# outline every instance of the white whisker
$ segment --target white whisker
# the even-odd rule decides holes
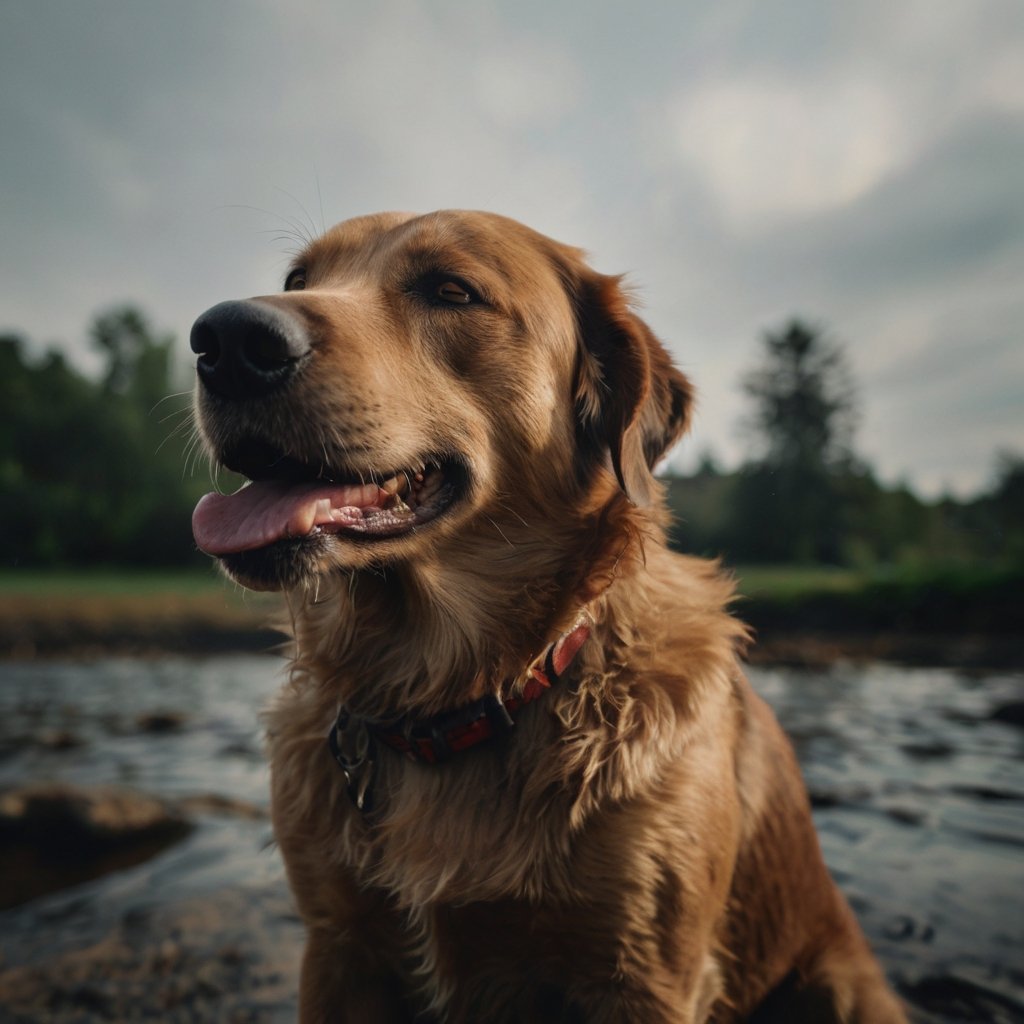
[[[514,548],[515,546],[511,540],[507,537],[495,521],[489,516],[485,516],[485,517],[509,546]]]

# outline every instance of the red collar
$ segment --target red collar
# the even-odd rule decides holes
[[[345,773],[350,795],[360,810],[369,811],[371,807],[371,787],[376,740],[414,760],[429,764],[443,763],[454,755],[509,732],[515,725],[515,714],[523,707],[541,697],[561,676],[571,663],[590,634],[589,623],[581,621],[547,648],[542,660],[535,662],[521,694],[504,699],[492,694],[461,707],[423,719],[408,716],[382,721],[356,715],[342,708],[328,736],[330,751]]]

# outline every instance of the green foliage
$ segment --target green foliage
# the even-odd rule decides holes
[[[740,569],[740,586],[745,598],[742,607],[743,618],[760,629],[781,630],[791,629],[859,632],[948,633],[959,635],[966,633],[1019,635],[1019,626],[1024,609],[1024,567],[973,565],[951,567],[947,565],[875,569],[817,580],[797,573],[795,579],[785,582],[792,566],[778,572],[777,580],[758,583],[758,573]]]
[[[155,338],[144,315],[134,307],[122,306],[98,315],[89,332],[94,345],[105,357],[107,367],[101,384],[107,393],[131,398],[138,406],[153,406],[166,396],[170,380],[171,353],[174,340],[172,335]]]
[[[947,513],[964,530],[975,536],[990,558],[1024,566],[1024,457],[1007,451],[997,453],[994,481],[991,491],[977,500],[961,508],[951,507]]]
[[[756,457],[733,473],[720,473],[707,454],[695,475],[668,480],[668,499],[675,517],[671,540],[678,549],[723,557],[732,563],[871,567],[879,565],[925,566],[978,564],[1024,566],[1024,459],[1007,453],[1000,455],[992,491],[971,502],[925,503],[905,486],[886,488],[854,454],[852,445],[856,392],[840,348],[820,331],[794,319],[780,332],[765,334],[761,366],[744,378],[743,385],[755,409],[746,426]]]
[[[83,376],[54,351],[35,363],[28,358],[24,341],[14,335],[0,338],[0,469],[0,563],[3,567],[108,564],[163,565],[198,562],[189,528],[191,508],[203,488],[183,478],[185,436],[172,435],[175,422],[165,422],[168,396],[172,388],[170,374],[172,338],[154,336],[142,313],[126,307],[98,317],[91,336],[105,357],[106,369],[99,383]],[[189,401],[182,395],[176,401],[182,427]]]
[[[835,557],[820,559],[787,557],[788,544],[779,543],[771,531],[796,531],[801,517],[766,519],[764,505],[743,506],[750,498],[748,471],[675,477],[665,481],[673,522],[670,539],[677,549],[709,556],[722,556],[732,564],[765,565],[809,566],[827,565],[866,569],[882,565],[904,566],[908,569],[978,565],[1024,567],[1024,515],[1020,507],[1021,459],[1011,470],[1005,462],[990,492],[962,503],[948,497],[938,502],[924,502],[905,486],[884,487],[868,469],[856,465],[832,478],[835,507],[833,545]],[[799,505],[799,493],[792,499]]]
[[[690,477],[670,477],[664,480],[667,501],[672,513],[670,541],[677,549],[711,557],[715,557],[730,550],[732,538],[730,526],[730,515],[736,501],[737,475],[718,472],[710,458],[706,458],[698,471]]]

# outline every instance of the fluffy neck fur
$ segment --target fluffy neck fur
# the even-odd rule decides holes
[[[294,669],[317,681],[337,701],[368,716],[382,718],[409,712],[428,715],[525,681],[531,664],[555,638],[571,627],[584,607],[595,612],[598,597],[614,602],[615,581],[641,563],[644,543],[664,544],[660,512],[636,509],[617,489],[609,496],[571,519],[531,528],[541,513],[519,517],[483,514],[477,518],[478,525],[441,550],[428,549],[413,561],[393,567],[334,575],[314,587],[287,595],[292,619]]]

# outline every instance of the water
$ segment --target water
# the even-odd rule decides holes
[[[1024,729],[992,716],[1021,697],[1022,674],[962,674],[951,670],[841,665],[825,671],[752,669],[753,684],[773,705],[796,746],[815,806],[815,816],[826,860],[857,912],[890,977],[915,1009],[916,1021],[1024,1022]],[[122,784],[172,798],[211,793],[265,810],[268,777],[261,751],[259,709],[280,682],[280,662],[268,657],[224,657],[199,660],[10,663],[0,666],[0,788],[39,779]],[[203,813],[193,835],[152,860],[0,913],[0,966],[35,963],[95,940],[114,924],[236,889],[247,906],[284,891],[283,872],[264,817]],[[154,715],[175,727],[152,732]]]
[[[280,684],[281,662],[268,656],[233,656],[198,660],[168,658],[157,660],[105,659],[92,662],[16,662],[0,665],[0,786],[37,778],[128,785],[170,797],[216,792],[242,801],[267,802],[267,772],[262,754],[262,737],[258,716],[263,705]],[[146,730],[146,719],[158,716],[180,720],[180,728]],[[64,732],[78,744],[68,749],[50,750],[54,738]]]
[[[815,819],[827,863],[857,912],[873,946],[903,994],[922,1010],[921,1021],[1024,1021],[1024,729],[993,719],[993,713],[1021,699],[1021,674],[966,675],[945,669],[909,669],[877,664],[867,667],[838,667],[825,672],[759,671],[752,674],[756,687],[770,701],[796,747],[815,806]]]

